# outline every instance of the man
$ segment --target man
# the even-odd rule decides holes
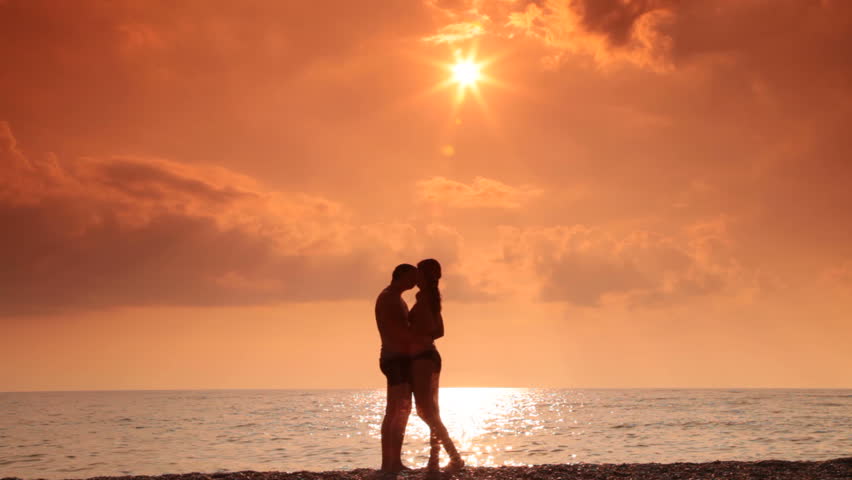
[[[417,270],[415,266],[407,264],[400,264],[393,270],[391,284],[380,293],[376,301],[375,314],[377,325],[381,339],[380,368],[387,379],[387,402],[386,411],[381,430],[382,456],[382,472],[395,473],[409,469],[401,463],[401,453],[404,435],[412,405],[412,394],[410,374],[410,359],[408,351],[412,338],[408,328],[408,307],[400,294],[416,286]]]

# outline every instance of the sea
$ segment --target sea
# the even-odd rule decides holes
[[[384,412],[385,390],[173,390],[163,391],[0,392],[0,477],[59,479],[125,475],[156,475],[166,473],[256,471],[322,471],[380,467],[380,426]],[[852,456],[852,390],[684,389],[626,389],[442,388],[440,392],[441,417],[469,465],[490,466],[560,463],[701,462],[720,460],[818,460]],[[428,428],[413,412],[406,433],[403,462],[414,468],[425,466],[428,453]]]

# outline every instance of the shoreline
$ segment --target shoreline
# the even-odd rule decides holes
[[[529,466],[469,467],[456,474],[428,475],[424,469],[415,469],[395,476],[382,474],[375,469],[363,468],[350,470],[318,472],[302,471],[285,472],[273,471],[260,472],[251,470],[238,472],[165,474],[150,476],[107,476],[67,479],[66,480],[292,480],[372,480],[395,478],[402,480],[428,478],[486,480],[542,479],[547,480],[567,479],[586,480],[658,480],[679,479],[758,480],[852,480],[852,456],[822,461],[794,461],[772,460],[750,461],[718,461],[702,463],[685,463],[565,464],[548,464]],[[23,480],[17,477],[2,477],[0,480]]]

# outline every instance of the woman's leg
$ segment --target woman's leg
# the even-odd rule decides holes
[[[439,381],[439,373],[432,364],[432,369],[428,379],[430,402],[427,403],[434,413],[433,417],[441,424],[439,428],[443,428],[443,424],[440,418],[440,411],[438,399]],[[430,446],[429,465],[430,469],[437,469],[439,466],[439,460],[441,445],[441,440],[435,428],[432,428],[430,423]]]
[[[432,401],[431,404],[433,408],[437,426],[437,435],[432,436],[435,440],[431,446],[435,451],[436,458],[440,452],[440,446],[442,443],[450,458],[452,463],[457,463],[462,460],[449,434],[442,421],[440,414],[439,392],[440,386],[441,358],[436,350],[432,358],[432,362],[433,370],[430,379],[430,392]]]
[[[438,405],[439,367],[432,358],[420,358],[413,361],[412,366],[412,384],[416,407],[419,417],[430,427],[430,466],[437,466],[437,461],[441,443],[453,462],[458,463],[462,460],[441,419]]]

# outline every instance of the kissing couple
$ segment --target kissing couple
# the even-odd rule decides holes
[[[391,283],[379,295],[376,301],[375,314],[381,341],[379,365],[387,380],[387,406],[381,429],[382,459],[382,472],[393,473],[411,469],[402,465],[401,454],[404,435],[411,409],[413,395],[418,415],[430,428],[430,453],[427,468],[429,472],[439,472],[439,457],[441,446],[445,448],[451,460],[445,470],[451,473],[460,470],[465,465],[440,417],[438,400],[439,380],[442,362],[434,341],[444,335],[444,331],[439,284],[441,276],[441,266],[437,260],[427,259],[419,262],[416,267],[409,264],[398,265],[393,271]],[[416,286],[418,290],[414,306],[410,310],[400,294]]]

